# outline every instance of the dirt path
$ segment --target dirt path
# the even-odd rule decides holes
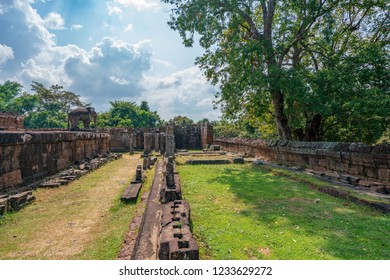
[[[105,255],[100,255],[96,252],[105,251],[105,248],[94,248],[94,246],[102,246],[105,242],[116,248],[109,249],[118,252],[129,222],[136,209],[136,205],[125,205],[120,203],[119,196],[135,174],[136,165],[141,163],[138,156],[130,156],[125,154],[121,159],[110,163],[68,185],[53,189],[40,189],[34,192],[37,199],[34,203],[17,212],[3,218],[0,222],[0,259],[51,259],[106,258]],[[115,246],[110,239],[110,234],[117,234],[113,238],[118,240]],[[113,257],[118,253],[112,252]]]

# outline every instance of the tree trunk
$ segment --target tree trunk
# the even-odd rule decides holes
[[[320,141],[322,137],[322,132],[321,134],[322,126],[322,116],[318,114],[315,114],[312,118],[311,120],[308,120],[306,125],[304,138],[301,140],[306,141]]]
[[[291,140],[291,132],[290,128],[288,124],[288,119],[284,113],[283,104],[284,104],[283,99],[283,94],[279,91],[272,93],[273,99],[273,104],[275,112],[275,119],[279,137],[283,140]]]

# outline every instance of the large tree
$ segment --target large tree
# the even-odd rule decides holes
[[[147,102],[143,100],[139,106],[135,102],[121,101],[110,101],[111,107],[108,111],[99,114],[98,123],[99,127],[133,127],[137,128],[142,127],[154,127],[158,125],[161,121],[156,111],[151,111]]]
[[[354,118],[358,117],[360,126],[370,129],[368,124],[372,118],[381,123],[379,130],[383,131],[388,117],[389,94],[388,73],[388,48],[386,44],[388,36],[389,15],[383,0],[288,0],[284,1],[270,0],[226,0],[162,0],[173,5],[169,25],[180,34],[186,46],[192,46],[197,37],[201,46],[205,49],[205,53],[197,59],[197,63],[204,71],[207,78],[214,84],[221,87],[216,99],[226,118],[251,119],[261,118],[266,114],[273,114],[279,137],[283,139],[290,139],[294,136],[302,140],[320,140],[333,128],[345,122],[354,128]],[[368,105],[362,101],[370,100]],[[358,111],[365,112],[361,116]]]

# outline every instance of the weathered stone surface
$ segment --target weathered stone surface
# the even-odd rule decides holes
[[[0,170],[0,193],[9,191],[22,184],[54,174],[77,161],[88,157],[93,158],[93,154],[99,154],[106,153],[110,139],[109,135],[100,133],[86,132],[52,131],[48,131],[10,132],[0,132],[1,165]]]
[[[173,135],[166,135],[165,146],[165,156],[168,157],[172,157],[174,156],[175,148],[175,140]]]
[[[244,162],[244,158],[242,157],[234,157],[233,159],[233,163],[239,164],[243,164]]]
[[[142,183],[136,183],[134,184],[130,184],[130,186],[126,188],[124,192],[121,197],[121,201],[126,202],[134,202],[136,201],[140,190],[142,186]]]
[[[380,180],[384,182],[390,181],[390,173],[389,169],[390,163],[390,145],[386,144],[377,145],[373,147],[358,143],[338,143],[316,142],[305,142],[287,141],[255,139],[231,138],[219,138],[214,140],[214,144],[219,145],[225,150],[232,152],[246,154],[251,157],[256,157],[262,160],[290,166],[308,167],[308,168],[322,173],[329,172],[345,173],[351,174],[350,179],[351,183],[359,178],[373,180]],[[348,178],[340,178],[340,179],[348,182]],[[330,176],[336,178],[338,176]]]
[[[0,112],[0,130],[5,130],[9,131],[22,130],[24,129],[24,118],[19,116],[19,115],[9,112]]]
[[[187,201],[180,200],[176,200],[162,206],[161,225],[161,232],[159,238],[159,247],[158,256],[160,260],[195,260],[199,259],[199,248],[194,240],[189,226],[190,224],[190,208]]]

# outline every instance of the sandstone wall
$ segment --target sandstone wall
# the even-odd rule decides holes
[[[0,130],[4,130],[11,131],[20,130],[24,129],[24,122],[23,124],[24,119],[16,114],[11,113],[7,112],[0,112]]]
[[[202,149],[207,145],[211,145],[213,142],[213,126],[209,124],[207,125],[192,125],[174,126],[175,145],[177,149]],[[152,139],[155,139],[157,134],[166,132],[166,127],[159,127],[157,128],[141,128],[137,129],[127,128],[99,128],[98,131],[102,133],[107,133],[111,135],[110,150],[113,151],[123,151],[121,152],[129,151],[130,147],[130,135],[135,132],[136,136],[136,149],[143,150],[144,148],[144,133],[149,133],[153,134]],[[151,149],[155,150],[156,141],[151,141]]]
[[[0,193],[8,191],[18,186],[57,172],[65,168],[76,161],[91,157],[95,154],[102,154],[107,152],[109,148],[110,135],[101,133],[60,131],[56,132],[29,131],[23,132],[0,132]]]
[[[280,164],[308,168],[319,171],[335,171],[344,174],[348,174],[360,177],[362,179],[390,182],[390,145],[386,144],[373,146],[368,146],[363,144],[349,143],[315,142],[302,142],[279,140],[272,140],[231,138],[219,138],[214,141],[215,144],[222,146],[224,150],[246,154],[249,156]]]

